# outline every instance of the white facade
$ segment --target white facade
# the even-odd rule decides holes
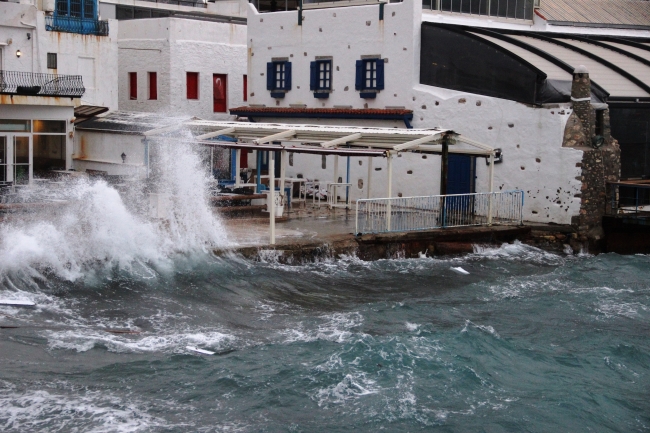
[[[215,74],[227,75],[226,110],[245,104],[243,89],[247,69],[246,42],[246,26],[234,24],[178,18],[150,19],[121,21],[119,37],[119,110],[154,112],[195,116],[207,119],[228,119],[233,118],[226,112],[215,112],[213,79]],[[198,99],[187,99],[187,72],[198,72]],[[149,72],[157,72],[157,100],[150,99]],[[131,99],[129,73],[137,73],[137,99]]]
[[[38,168],[40,158],[49,158],[55,161],[56,168],[72,169],[74,126],[74,108],[83,105],[94,105],[117,109],[117,21],[110,21],[108,36],[99,36],[47,31],[45,23],[45,13],[31,3],[0,3],[0,70],[5,71],[5,82],[13,80],[7,71],[24,73],[22,86],[32,85],[32,74],[50,74],[54,76],[81,75],[85,89],[83,97],[0,94],[0,122],[22,120],[27,121],[25,131],[17,131],[5,126],[0,133],[0,142],[5,143],[6,161],[10,166],[3,166],[5,182],[17,182],[18,167],[10,167],[16,158],[15,140],[29,139],[29,182],[33,177],[34,167]],[[59,121],[56,132],[38,132],[47,130],[41,120]],[[56,68],[48,68],[48,54],[56,54]],[[64,140],[61,148],[59,140]],[[49,134],[57,136],[44,137]]]
[[[415,0],[385,4],[383,21],[379,20],[379,5],[304,10],[302,26],[298,26],[296,12],[259,13],[250,5],[248,13],[249,82],[249,104],[270,107],[347,108],[404,108],[413,110],[413,128],[426,128],[438,126],[451,129],[477,141],[503,150],[504,162],[495,166],[495,190],[524,190],[526,197],[524,212],[524,220],[568,224],[580,211],[580,180],[582,151],[562,146],[564,127],[571,111],[570,103],[534,107],[512,101],[434,87],[419,84],[420,32],[422,17],[421,3]],[[440,157],[404,153],[393,159],[393,196],[435,195],[439,193],[440,177]],[[387,196],[386,160],[376,159],[373,163],[371,188],[368,192],[368,162],[363,158],[351,158],[352,199]],[[363,99],[355,88],[355,62],[365,56],[380,55],[384,60],[385,88],[378,92],[375,99]],[[283,57],[292,62],[292,86],[282,99],[272,98],[266,82],[266,63]],[[331,56],[333,65],[332,90],[328,99],[316,99],[310,88],[309,64],[318,56]],[[305,155],[294,155],[293,167],[288,167],[287,175],[333,181],[333,157],[328,157],[325,170],[320,159]],[[488,192],[488,172],[483,159],[478,159],[476,167],[476,192]],[[326,123],[368,125],[367,120],[342,120],[328,119]],[[383,121],[385,127],[405,127],[403,122]],[[339,162],[339,177],[346,178],[345,160]],[[255,120],[292,122],[292,119],[270,119],[260,118]],[[310,119],[294,119],[302,123],[314,122]],[[318,118],[315,123],[325,123]]]

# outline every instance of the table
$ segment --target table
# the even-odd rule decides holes
[[[353,185],[350,183],[327,183],[327,202],[330,209],[337,207],[349,209],[350,207],[350,199],[349,188]],[[344,204],[339,204],[337,198],[337,194],[338,188],[345,188],[346,195],[346,199]]]

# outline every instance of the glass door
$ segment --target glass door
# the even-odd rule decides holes
[[[7,149],[7,136],[0,136],[0,186],[8,182],[7,167],[8,154]]]
[[[30,144],[30,135],[13,135],[14,177],[14,183],[17,185],[29,184],[33,176],[31,160],[32,162],[32,152]]]

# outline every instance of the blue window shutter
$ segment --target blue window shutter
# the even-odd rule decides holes
[[[355,89],[358,90],[362,90],[363,86],[364,76],[364,64],[363,60],[357,60],[356,63],[356,70]]]
[[[318,63],[314,61],[315,62],[310,62],[310,90],[315,91],[313,90],[317,90],[318,86]]]
[[[376,60],[377,82],[377,90],[383,90],[384,88],[384,60],[382,59],[378,59]]]
[[[292,75],[291,72],[291,62],[285,62],[285,90],[290,90],[291,88]]]
[[[267,72],[266,70],[267,78],[267,90],[274,90],[275,78],[274,63],[272,62],[268,62],[267,65]]]

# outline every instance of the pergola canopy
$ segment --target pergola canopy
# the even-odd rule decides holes
[[[144,133],[147,138],[164,137],[172,137],[176,131],[187,128],[191,131],[197,144],[236,149],[256,149],[266,151],[286,151],[300,153],[325,154],[348,156],[380,156],[385,157],[392,153],[411,152],[439,154],[443,152],[443,145],[448,144],[448,152],[485,157],[495,154],[495,149],[456,133],[452,130],[439,128],[423,129],[408,129],[365,127],[236,122],[230,121],[212,121],[193,119],[178,124],[151,130]],[[232,137],[238,141],[227,141],[218,137]]]

